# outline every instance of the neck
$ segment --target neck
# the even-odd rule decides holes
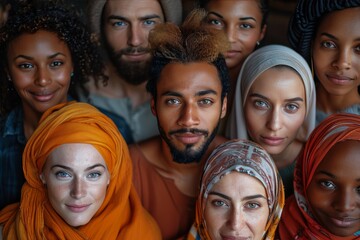
[[[29,139],[35,130],[37,126],[42,115],[43,114],[32,110],[28,108],[23,106],[24,114],[24,134],[26,139]]]
[[[151,96],[146,90],[146,82],[139,85],[133,85],[125,81],[117,72],[115,68],[111,63],[107,63],[106,70],[106,74],[108,77],[108,83],[105,87],[100,83],[98,89],[93,89],[90,91],[96,91],[99,95],[110,98],[129,98],[131,101],[133,109],[150,100]]]
[[[273,159],[278,169],[281,169],[286,167],[290,165],[296,160],[302,149],[304,144],[301,142],[297,140],[294,140],[285,150],[278,154],[272,154],[271,156]]]
[[[357,88],[355,88],[350,92],[345,95],[334,95],[329,93],[323,88],[321,84],[318,84],[316,91],[317,95],[317,108],[322,111],[326,113],[333,113],[341,111],[351,106],[356,104],[360,104],[360,96],[358,92]]]

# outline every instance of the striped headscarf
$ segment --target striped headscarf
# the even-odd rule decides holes
[[[295,195],[287,199],[284,211],[279,226],[279,233],[280,239],[319,239],[328,240],[341,238],[331,234],[328,230],[321,226],[317,222],[312,216],[307,199],[306,193],[318,166],[332,147],[337,143],[348,140],[353,140],[360,141],[360,116],[352,114],[339,113],[331,115],[319,124],[314,130],[305,146],[302,156],[297,162],[294,179]],[[360,239],[360,230],[354,234],[354,239]]]
[[[56,105],[45,112],[40,121],[39,125],[29,140],[25,148],[23,156],[23,169],[26,181],[22,189],[22,195],[20,203],[9,205],[0,212],[0,225],[4,225],[3,236],[7,239],[70,239],[74,240],[81,239],[160,239],[160,232],[155,222],[142,206],[132,182],[132,166],[127,146],[114,123],[107,117],[89,104],[83,103],[70,102],[65,104]],[[91,220],[86,225],[75,228],[69,225],[58,215],[49,202],[46,188],[39,177],[48,156],[56,147],[69,143],[87,143],[95,147],[103,157],[110,175],[110,179],[105,198],[101,206]]]
[[[187,239],[210,239],[206,227],[206,223],[204,219],[204,213],[208,194],[216,183],[220,181],[222,177],[234,171],[247,174],[259,180],[263,185],[266,191],[269,209],[269,217],[263,235],[263,239],[273,239],[283,208],[285,199],[284,191],[282,181],[275,165],[269,154],[258,145],[248,140],[231,140],[216,148],[210,156],[206,163],[201,180],[201,187],[199,196],[196,205],[196,221]]]

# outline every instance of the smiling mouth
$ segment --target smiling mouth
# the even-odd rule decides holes
[[[50,92],[36,93],[33,92],[31,93],[35,100],[39,101],[40,102],[46,102],[52,99],[54,95],[54,92]]]

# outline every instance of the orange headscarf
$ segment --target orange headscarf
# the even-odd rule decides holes
[[[280,239],[320,239],[324,240],[337,239],[343,239],[332,234],[318,223],[312,216],[311,209],[308,203],[306,193],[317,168],[328,152],[336,143],[347,140],[355,140],[360,141],[360,116],[352,114],[339,113],[331,115],[317,126],[310,136],[303,151],[302,157],[297,161],[294,178],[294,183],[295,195],[288,198],[285,205],[284,211],[281,218],[278,230]],[[353,239],[360,239],[360,230],[354,234]]]
[[[29,140],[25,148],[23,156],[23,168],[26,181],[22,189],[21,203],[9,205],[0,212],[0,225],[4,225],[3,236],[7,239],[101,239],[161,239],[160,232],[152,217],[144,210],[132,184],[132,168],[127,146],[113,122],[95,108],[85,103],[70,102],[58,105],[46,111],[41,119],[38,127]],[[39,176],[49,154],[57,147],[66,143],[85,143],[92,144],[100,153],[105,161],[111,177],[103,204],[87,225],[76,228],[70,226],[58,215],[50,204],[47,195],[47,191]]]

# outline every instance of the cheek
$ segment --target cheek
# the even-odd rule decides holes
[[[222,224],[222,218],[211,209],[212,208],[208,206],[205,208],[204,215],[204,221],[206,225],[206,227],[211,237],[211,239],[216,239],[217,234],[218,235],[220,228]]]
[[[287,123],[288,128],[290,132],[289,131],[289,135],[294,136],[294,138],[295,138],[297,134],[304,122],[305,118],[305,111],[301,111],[288,118]]]

